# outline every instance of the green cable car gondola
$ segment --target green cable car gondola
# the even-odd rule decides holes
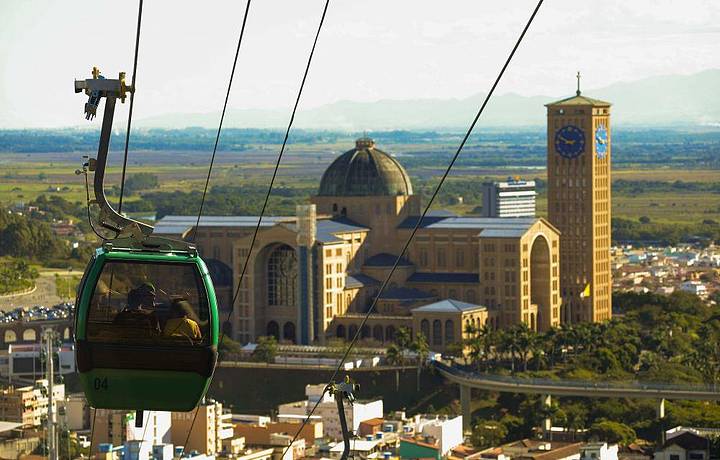
[[[117,80],[103,79],[95,69],[93,78],[75,83],[76,93],[84,90],[91,97],[84,110],[89,119],[94,113],[101,98],[106,97],[106,102],[97,160],[89,160],[83,172],[94,171],[94,201],[100,208],[98,223],[101,227],[116,232],[117,238],[105,240],[89,262],[79,286],[75,312],[75,338],[76,364],[87,400],[92,407],[110,409],[189,411],[196,407],[207,391],[216,364],[219,329],[216,297],[208,270],[193,244],[152,235],[152,227],[120,215],[109,205],[104,193],[103,185],[115,100],[133,89],[125,85],[123,75]]]

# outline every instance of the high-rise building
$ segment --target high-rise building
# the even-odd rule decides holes
[[[610,103],[583,96],[580,91],[578,74],[578,89],[575,96],[547,104],[547,134],[548,206],[549,220],[561,233],[560,289],[563,302],[561,319],[565,322],[603,321],[611,318],[611,288],[612,284],[610,267],[611,215],[611,152]]]
[[[20,423],[27,427],[35,426],[36,427],[41,425],[47,416],[49,399],[48,390],[48,380],[37,380],[34,386],[27,386],[18,388],[11,386],[4,389],[0,392],[0,419],[6,421],[11,422]],[[59,384],[55,383],[53,387],[53,398],[56,406],[64,401],[65,397],[64,384]]]
[[[224,413],[222,404],[213,400],[207,399],[191,412],[172,412],[172,442],[176,447],[184,446],[184,453],[196,451],[202,454],[215,455],[222,450],[223,441],[232,438],[234,433],[233,426],[230,422],[232,415],[228,413]]]
[[[482,217],[491,217],[495,218],[512,217],[535,217],[536,207],[536,200],[535,181],[526,181],[511,177],[507,181],[501,182],[488,182],[483,184],[482,188],[483,196]]]

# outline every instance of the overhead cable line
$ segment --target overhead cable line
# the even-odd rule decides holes
[[[391,279],[408,248],[430,209],[441,188],[448,176],[494,92],[538,12],[544,0],[539,0],[495,80],[457,149],[423,211],[414,226],[401,251],[398,255],[391,269],[385,278],[378,292],[374,297],[372,302],[354,336],[338,364],[323,392],[323,395],[336,379],[346,360],[359,338],[363,329],[375,308],[379,298]],[[323,397],[320,397],[304,420],[290,443],[283,454],[283,456],[296,440],[314,413]]]
[[[267,208],[268,203],[287,143],[307,78],[318,40],[326,15],[330,0],[326,0],[322,14],[304,72],[303,76],[288,124],[282,145],[278,155],[274,169],[255,229],[239,280],[230,305],[230,309],[226,318],[225,322],[229,321],[243,281],[262,221],[262,219]],[[183,450],[190,437],[191,433],[199,412],[197,407],[186,440]],[[222,332],[219,341],[218,348],[219,350],[225,337],[225,333],[224,328],[221,328]],[[200,212],[195,227],[194,238],[196,237],[200,219]],[[203,195],[203,202],[204,200],[210,178],[209,173]],[[243,24],[243,30],[247,14],[247,8]],[[250,0],[248,0],[248,10],[249,8]]]
[[[195,231],[192,237],[194,243],[197,238],[197,231],[203,210],[207,192],[213,168],[222,128],[231,90],[240,50],[249,11],[251,0],[247,0],[243,20],[231,71],[225,98],[212,153],[209,167],[203,192],[195,226]]]
[[[139,0],[135,47],[132,78],[131,82],[132,90],[130,93],[130,97],[128,118],[125,141],[124,157],[121,177],[119,203],[118,206],[118,213],[122,212],[123,199],[126,173],[128,156],[129,142],[134,103],[134,98],[136,90],[136,79],[140,37],[141,24],[143,4],[143,0]]]

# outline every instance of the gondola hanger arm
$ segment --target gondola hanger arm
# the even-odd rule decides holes
[[[117,79],[109,79],[102,76],[98,68],[94,67],[92,71],[92,78],[81,80],[75,80],[75,93],[83,92],[88,96],[88,100],[85,104],[84,109],[86,119],[91,120],[96,116],[97,109],[102,98],[106,98],[97,158],[88,160],[88,169],[94,172],[93,186],[95,198],[94,202],[100,207],[99,225],[116,233],[116,237],[128,237],[141,240],[152,234],[154,227],[119,214],[108,202],[104,189],[104,180],[116,100],[124,101],[128,94],[134,92],[134,86],[125,84],[125,72],[120,72]]]

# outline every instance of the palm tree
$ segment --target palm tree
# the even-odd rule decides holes
[[[417,391],[420,392],[420,380],[421,370],[424,366],[427,360],[429,353],[429,345],[426,338],[423,334],[417,334],[416,338],[411,344],[411,350],[417,354]]]

